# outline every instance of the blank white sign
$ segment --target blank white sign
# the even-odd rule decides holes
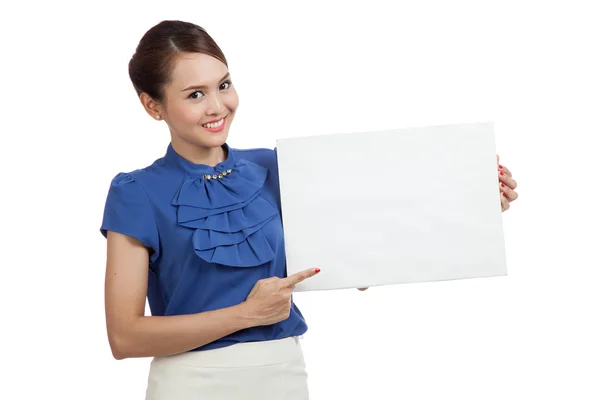
[[[277,140],[277,148],[288,275],[314,266],[322,269],[320,273],[296,286],[297,291],[351,288],[404,283],[498,276],[507,275],[493,123],[475,123],[358,133],[325,135]]]

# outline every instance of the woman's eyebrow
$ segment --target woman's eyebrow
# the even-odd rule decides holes
[[[194,86],[190,86],[182,90],[183,91],[185,91],[193,89],[204,89],[208,87],[208,85],[192,85]],[[230,76],[230,75],[229,71],[225,76],[220,79],[219,82],[222,81]]]

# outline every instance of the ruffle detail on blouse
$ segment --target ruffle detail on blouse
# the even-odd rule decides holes
[[[221,208],[234,205],[247,200],[256,193],[263,187],[268,169],[246,160],[241,160],[235,163],[232,174],[227,175],[220,179],[216,179],[204,180],[202,176],[188,176],[172,202],[173,205],[186,206],[197,208],[210,209]],[[225,167],[217,166],[215,169],[216,175],[223,171]]]
[[[268,169],[247,160],[240,160],[232,167],[233,173],[226,175],[219,179],[204,180],[201,176],[187,176],[170,204],[177,206],[177,224],[195,230],[192,239],[195,254],[207,262],[236,267],[249,267],[261,265],[272,260],[275,254],[262,230],[269,222],[279,214],[278,210],[259,195],[264,185]],[[226,168],[219,165],[214,169],[217,175]]]

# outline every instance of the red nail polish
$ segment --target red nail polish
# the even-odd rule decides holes
[[[315,273],[319,273],[321,271],[320,268],[317,268],[315,271]]]
[[[499,169],[502,169],[504,167],[502,165],[498,165]]]
[[[505,193],[504,192],[500,193],[503,195],[501,196],[505,196]]]
[[[506,186],[502,183],[501,182],[501,187],[505,187]]]
[[[501,171],[500,170],[500,175],[504,175],[505,174]]]

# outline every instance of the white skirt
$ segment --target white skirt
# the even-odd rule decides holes
[[[200,351],[194,351],[168,356],[156,357],[151,361],[146,394],[146,400],[230,399],[241,400],[305,400],[309,398],[304,358],[298,336],[278,340],[235,344],[227,347]]]

